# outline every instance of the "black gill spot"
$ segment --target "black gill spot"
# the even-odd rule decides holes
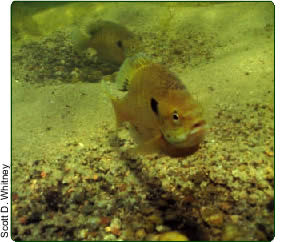
[[[151,108],[154,113],[158,115],[158,102],[153,98],[151,98]]]
[[[118,41],[117,42],[117,46],[120,48],[124,47],[123,46],[122,41],[120,40]]]

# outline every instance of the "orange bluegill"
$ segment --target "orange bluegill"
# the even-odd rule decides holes
[[[140,144],[137,149],[142,151],[151,152],[159,151],[172,156],[184,156],[194,152],[203,139],[205,131],[205,121],[202,117],[202,108],[194,98],[190,94],[180,79],[163,65],[154,63],[146,56],[142,54],[139,54],[126,59],[121,68],[117,77],[117,82],[121,87],[123,82],[128,85],[128,91],[122,99],[113,98],[112,101],[118,125],[124,122],[129,122],[136,132],[137,136],[136,142]]]
[[[137,40],[136,36],[125,27],[119,24],[113,22],[100,20],[98,21],[92,22],[84,26],[80,29],[75,29],[72,34],[72,39],[75,47],[80,50],[91,48],[95,49],[100,59],[114,64],[121,65],[125,59],[134,48],[137,43],[136,40]]]

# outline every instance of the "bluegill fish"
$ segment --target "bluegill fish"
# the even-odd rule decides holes
[[[158,151],[173,156],[182,156],[190,154],[194,152],[203,139],[205,131],[205,121],[202,117],[202,109],[196,100],[190,94],[180,79],[163,65],[152,63],[149,58],[142,54],[137,55],[126,59],[122,66],[117,78],[117,82],[121,87],[122,83],[127,83],[128,87],[128,92],[122,99],[113,98],[112,101],[118,125],[124,122],[129,122],[135,130],[137,134],[137,143],[139,143],[137,150],[149,152]]]
[[[90,23],[86,26],[83,32],[78,29],[72,32],[72,36],[73,42],[75,47],[80,50],[90,48],[92,48],[96,50],[99,58],[105,61],[109,62],[113,64],[121,65],[127,56],[136,43],[135,35],[131,32],[125,27],[116,23],[108,21],[99,21]]]

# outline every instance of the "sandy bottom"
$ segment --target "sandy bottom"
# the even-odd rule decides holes
[[[180,240],[183,234],[190,240],[271,240],[274,235],[274,45],[273,4],[267,3],[191,4],[161,4],[137,3],[130,6],[131,12],[125,14],[129,3],[112,4],[84,3],[82,11],[76,11],[76,5],[66,5],[34,14],[33,21],[47,31],[34,36],[19,33],[13,43],[12,60],[12,239],[17,240]],[[185,158],[174,158],[156,153],[132,156],[126,150],[135,145],[126,127],[115,137],[115,119],[113,109],[100,80],[105,80],[111,93],[120,94],[114,82],[115,68],[105,65],[98,69],[92,61],[88,62],[87,57],[78,58],[69,51],[70,45],[67,32],[76,21],[86,20],[90,14],[126,25],[133,32],[142,36],[143,51],[166,65],[182,79],[192,94],[197,97],[203,107],[209,127],[204,141],[197,152]],[[55,32],[45,19],[54,19],[62,12],[64,28]],[[87,13],[73,20],[76,12]]]

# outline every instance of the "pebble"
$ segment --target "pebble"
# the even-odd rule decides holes
[[[268,156],[273,157],[274,156],[274,152],[270,151],[265,151],[265,154]]]
[[[162,218],[161,217],[154,214],[153,214],[149,216],[148,215],[148,220],[152,222],[153,223],[158,224],[162,224]]]
[[[229,225],[226,226],[223,232],[222,239],[224,241],[235,241],[240,240],[239,237],[240,236],[239,229],[237,226],[229,224]]]
[[[274,179],[274,169],[273,168],[268,166],[268,167],[265,168],[265,175],[266,179],[270,180]]]
[[[69,74],[71,75],[73,79],[78,79],[80,76],[80,72],[78,68],[76,68]]]
[[[101,200],[97,202],[96,206],[99,208],[105,208],[107,205],[107,201],[105,200]]]
[[[230,218],[233,223],[236,224],[241,220],[241,216],[239,215],[230,215]]]
[[[105,235],[103,240],[108,241],[115,241],[116,240],[116,236],[112,234],[107,234],[109,235]]]
[[[82,229],[79,234],[79,237],[82,238],[86,238],[88,233],[88,230],[86,229]]]
[[[121,220],[117,218],[116,218],[112,219],[112,220],[110,224],[110,227],[113,228],[120,229],[121,227]]]
[[[259,196],[257,194],[253,193],[249,195],[248,202],[251,204],[256,204],[259,199]]]
[[[99,228],[101,219],[98,217],[91,217],[90,219],[89,217],[88,223],[90,224],[90,228],[94,230],[98,229]]]
[[[184,235],[177,231],[169,231],[171,232],[166,232],[159,235],[159,241],[189,241],[189,239]]]
[[[85,147],[83,143],[78,143],[77,150],[79,150],[79,151],[83,149]]]
[[[223,214],[221,213],[216,214],[212,215],[207,218],[207,221],[210,225],[215,226],[221,227],[223,223]]]
[[[170,228],[166,226],[162,225],[158,225],[157,227],[156,225],[156,231],[161,232],[165,232],[170,230]]]
[[[201,214],[204,221],[211,226],[221,227],[223,224],[224,216],[222,212],[217,209],[208,207],[202,207],[201,210]]]
[[[136,239],[141,240],[146,236],[146,231],[142,228],[141,228],[137,230],[135,234],[136,238]]]
[[[227,211],[232,208],[232,205],[231,204],[226,202],[223,202],[219,204],[219,206],[223,211]]]
[[[143,210],[143,214],[149,215],[150,214],[154,212],[154,208],[150,207],[145,207]]]

